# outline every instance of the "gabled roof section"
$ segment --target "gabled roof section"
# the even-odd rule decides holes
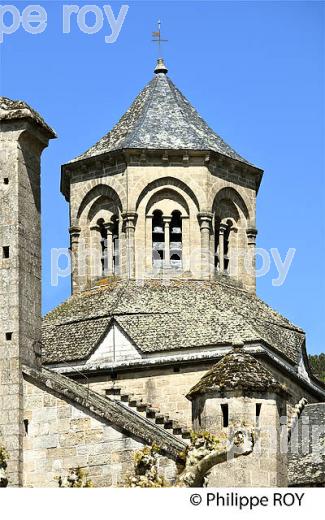
[[[241,349],[236,348],[231,352],[223,357],[219,362],[212,367],[190,391],[187,396],[190,399],[199,394],[223,393],[229,391],[239,390],[244,394],[247,392],[273,392],[287,396],[288,393],[284,385],[280,384],[266,368],[255,358]]]
[[[134,280],[111,280],[105,285],[73,296],[46,316],[43,321],[43,354],[45,363],[59,363],[63,361],[84,360],[88,358],[106,333],[113,318],[142,353],[148,354],[186,349],[227,345],[232,345],[238,336],[246,343],[265,343],[297,366],[300,360],[305,337],[303,331],[272,309],[255,295],[220,281],[171,280],[165,285],[162,280],[147,280],[140,284]]]
[[[167,69],[158,63],[156,70],[156,75],[139,94],[129,109],[123,116],[114,128],[87,151],[70,162],[78,161],[110,152],[126,149],[171,150],[183,150],[214,151],[233,159],[240,161],[246,164],[250,164],[213,131],[167,75]]]

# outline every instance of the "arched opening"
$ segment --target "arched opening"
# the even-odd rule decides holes
[[[112,237],[113,259],[113,273],[115,274],[119,274],[120,272],[120,259],[119,238],[119,221],[117,216],[113,214],[112,221]]]
[[[216,270],[225,274],[229,274],[230,254],[231,254],[230,247],[230,234],[233,227],[233,223],[229,218],[226,222],[222,221],[219,216],[215,216],[215,249],[214,253],[215,261],[215,266]]]
[[[179,269],[182,267],[182,225],[181,212],[175,209],[172,213],[172,217],[170,225],[170,264],[172,268]]]
[[[114,274],[118,274],[119,270],[119,253],[118,242],[119,236],[118,219],[116,215],[113,215],[110,222],[105,222],[103,218],[98,219],[97,224],[99,233],[98,236],[101,254],[100,258],[101,268],[100,275],[104,277]]]
[[[97,222],[99,229],[100,242],[101,252],[101,259],[100,257],[101,265],[101,275],[104,276],[107,274],[108,266],[107,244],[107,229],[104,224],[104,219],[99,219]]]
[[[154,268],[159,268],[163,267],[164,256],[165,244],[164,227],[162,211],[158,210],[153,211],[152,226],[152,264]]]

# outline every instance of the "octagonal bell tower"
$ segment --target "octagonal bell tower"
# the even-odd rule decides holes
[[[73,267],[72,283],[74,293],[89,288],[102,279],[116,277],[136,278],[175,277],[210,280],[219,277],[227,277],[250,291],[255,291],[255,269],[253,260],[256,234],[255,202],[263,171],[244,159],[210,128],[170,79],[163,60],[159,59],[154,72],[154,77],[141,92],[114,128],[86,152],[62,167],[61,190],[70,204],[71,221],[70,226]]]

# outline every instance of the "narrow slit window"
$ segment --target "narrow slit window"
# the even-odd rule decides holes
[[[3,246],[3,255],[2,255],[4,259],[8,259],[10,256],[10,250],[9,246]]]
[[[6,341],[11,341],[12,339],[12,332],[6,332],[5,337],[6,337]]]
[[[9,184],[9,178],[4,178],[3,181],[4,184],[7,185]]]
[[[29,423],[28,419],[24,419],[23,423],[24,422],[25,435],[28,435]]]
[[[223,427],[225,427],[225,428],[229,426],[229,409],[228,404],[222,404],[221,407],[222,413]]]
[[[260,425],[260,420],[261,406],[263,406],[259,403],[257,403],[256,406],[256,426],[259,427]]]

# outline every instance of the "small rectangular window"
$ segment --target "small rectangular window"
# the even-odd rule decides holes
[[[11,341],[12,339],[12,332],[6,332],[5,337],[6,337],[6,341]]]
[[[4,184],[7,185],[9,184],[9,178],[4,178],[3,181]]]
[[[9,246],[3,246],[3,257],[4,259],[8,259],[10,256],[10,250]]]
[[[259,427],[260,425],[260,420],[261,406],[263,406],[259,403],[257,403],[256,406],[256,426]]]
[[[222,404],[221,407],[223,418],[223,427],[228,427],[229,425],[229,411],[228,404]]]

